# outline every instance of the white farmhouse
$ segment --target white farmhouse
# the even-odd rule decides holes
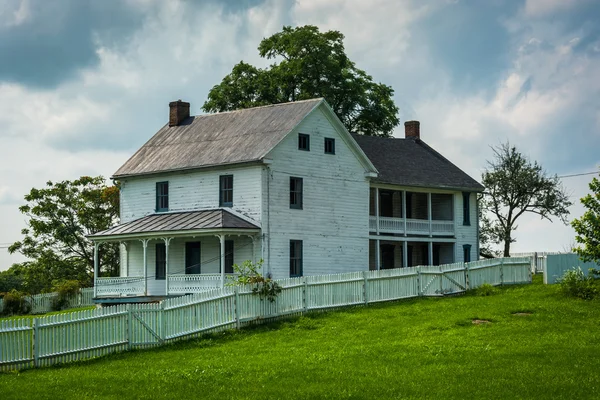
[[[233,273],[233,264],[264,259],[263,272],[276,278],[468,261],[478,258],[478,219],[476,195],[483,187],[422,141],[417,120],[406,122],[406,139],[393,139],[350,135],[323,98],[200,116],[189,116],[189,103],[178,101],[170,103],[169,123],[162,128],[111,177],[121,184],[121,224],[91,236],[97,253],[105,242],[121,242],[121,277],[99,278],[96,267],[95,295],[98,299],[156,297],[197,292],[222,285],[227,274]]]

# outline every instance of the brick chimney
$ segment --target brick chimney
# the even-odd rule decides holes
[[[405,127],[405,138],[416,139],[420,139],[420,122],[418,121],[407,121],[404,123]]]
[[[170,110],[169,117],[169,126],[177,126],[181,124],[185,119],[189,118],[190,114],[190,103],[181,101],[182,100],[178,100],[169,103]]]

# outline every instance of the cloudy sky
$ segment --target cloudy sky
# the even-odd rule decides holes
[[[190,100],[194,114],[198,114],[210,88],[221,80],[239,60],[265,67],[256,50],[261,39],[281,30],[284,25],[316,24],[322,30],[340,30],[344,35],[348,56],[377,80],[393,86],[401,120],[420,119],[422,138],[478,180],[492,152],[490,147],[508,140],[531,158],[539,161],[550,174],[566,175],[597,171],[600,163],[600,30],[600,3],[596,0],[491,0],[487,1],[441,0],[422,1],[398,0],[225,0],[101,0],[0,0],[0,245],[18,240],[26,221],[17,209],[25,193],[49,180],[74,179],[82,175],[111,175],[130,155],[167,121],[168,102],[177,99]],[[543,221],[533,216],[521,220],[514,251],[564,250],[574,242],[572,228]],[[579,202],[592,175],[562,179],[575,204],[571,209],[572,218],[582,214]],[[0,249],[0,270],[21,259]],[[394,136],[404,136],[400,125]]]

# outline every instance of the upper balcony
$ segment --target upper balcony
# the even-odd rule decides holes
[[[391,234],[429,236],[455,236],[454,205],[454,196],[450,194],[416,192],[371,188],[370,193],[370,208],[369,231],[378,234]]]

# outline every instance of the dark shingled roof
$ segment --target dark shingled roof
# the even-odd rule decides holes
[[[322,98],[247,109],[189,117],[177,126],[165,125],[121,167],[114,173],[113,178],[211,166],[259,161],[317,106],[324,101]]]
[[[373,179],[374,182],[418,187],[457,189],[471,191],[482,191],[484,187],[420,139],[405,139],[376,137],[352,134],[352,135],[377,169],[379,173],[377,178]]]
[[[115,226],[108,229],[89,236],[91,238],[101,238],[106,236],[125,235],[140,233],[152,233],[209,229],[259,229],[259,227],[225,210],[219,209],[215,210],[204,210],[200,211],[151,214],[133,221]]]

